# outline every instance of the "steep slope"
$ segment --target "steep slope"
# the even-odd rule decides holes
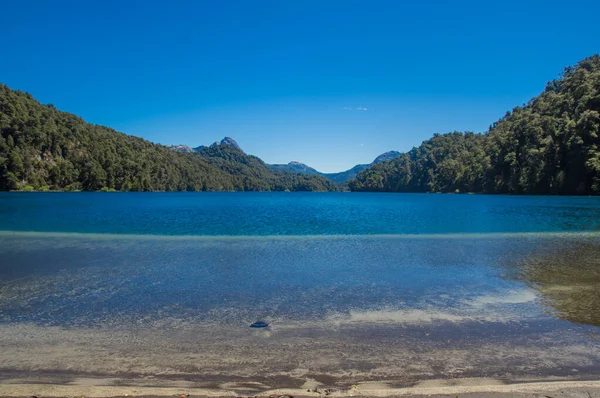
[[[565,70],[560,79],[548,83],[543,93],[522,107],[517,107],[491,126],[486,134],[461,133],[437,134],[417,147],[393,160],[377,164],[359,173],[356,179],[349,183],[350,190],[358,191],[423,192],[475,192],[529,194],[600,194],[600,56],[594,55]]]
[[[221,160],[190,153],[181,153],[136,137],[126,135],[109,128],[90,124],[74,115],[56,110],[52,105],[42,105],[27,93],[11,90],[6,86],[0,84],[0,190],[20,189],[25,190],[117,190],[130,191],[223,190],[321,190],[336,189],[331,182],[319,176],[303,179],[293,174],[272,172],[258,159],[247,164],[244,158],[238,166],[233,160],[227,163],[228,167],[222,167]],[[236,148],[230,143],[225,141],[221,148]]]

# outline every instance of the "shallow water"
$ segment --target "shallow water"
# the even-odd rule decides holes
[[[568,378],[597,376],[600,365],[600,259],[599,198],[478,196],[452,195],[294,194],[65,194],[0,194],[0,361],[3,378],[67,381],[78,376],[117,377],[124,383],[150,384],[181,380],[204,386],[252,380],[262,383],[257,389],[274,386],[347,385],[366,380],[383,380],[402,385],[424,379],[477,376],[512,380],[553,376]],[[268,329],[252,329],[248,326],[259,319],[271,324]]]

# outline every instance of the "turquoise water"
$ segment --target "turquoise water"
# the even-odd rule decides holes
[[[71,364],[102,352],[119,353],[102,367],[92,360],[80,373],[145,372],[149,366],[158,374],[207,374],[223,368],[215,378],[248,377],[248,356],[257,361],[251,377],[280,377],[283,368],[295,375],[306,371],[350,382],[363,378],[401,379],[442,377],[467,376],[564,376],[596,374],[600,356],[597,340],[600,322],[600,197],[536,197],[469,195],[311,193],[1,193],[0,202],[0,332],[10,343],[0,347],[0,362],[7,364],[25,353],[31,364],[13,363],[12,368],[77,373]],[[37,354],[58,338],[71,342],[58,354]],[[192,345],[203,355],[214,354],[206,364],[188,353]],[[258,319],[270,323],[269,329],[256,331],[247,327]],[[306,352],[308,340],[312,354],[300,360],[285,352]],[[89,333],[103,333],[89,347]],[[134,354],[136,366],[126,358]]]
[[[547,197],[513,196],[359,193],[86,193],[0,193],[0,230],[130,234],[178,235],[335,235],[480,233],[574,231],[600,231],[600,197]]]

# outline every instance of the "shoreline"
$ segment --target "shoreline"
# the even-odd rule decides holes
[[[246,396],[261,397],[280,396],[303,397],[319,397],[323,396],[342,397],[356,396],[375,397],[451,395],[466,394],[497,394],[514,396],[514,394],[543,395],[554,392],[564,396],[591,396],[590,391],[600,395],[600,380],[578,381],[539,381],[508,383],[502,380],[483,378],[467,378],[465,379],[429,380],[420,382],[410,387],[392,387],[386,382],[370,382],[360,383],[347,389],[327,388],[302,389],[284,388],[251,392],[235,388],[223,388],[215,389],[191,387],[155,387],[95,385],[93,379],[83,379],[77,384],[20,384],[0,383],[0,397],[28,396],[33,397],[86,397],[95,398],[121,396],[135,397],[150,396],[182,396],[233,397]],[[103,382],[99,378],[96,382]]]
[[[297,234],[277,235],[183,235],[137,234],[124,234],[105,232],[77,232],[4,230],[0,229],[0,239],[4,238],[57,239],[102,240],[138,240],[161,241],[281,241],[316,240],[382,239],[389,240],[418,240],[495,239],[534,239],[545,238],[549,239],[572,238],[594,239],[600,237],[600,231],[562,231],[534,232],[452,232],[426,233],[350,234],[313,234],[301,235]]]

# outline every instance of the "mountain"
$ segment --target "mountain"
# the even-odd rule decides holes
[[[304,174],[311,174],[324,175],[324,174],[300,162],[293,161],[287,164],[270,164],[267,166],[273,170]]]
[[[305,164],[295,161],[290,162],[287,164],[268,164],[265,166],[274,171],[285,172],[308,175],[318,175],[326,178],[336,183],[343,183],[351,179],[356,177],[357,173],[365,169],[374,164],[393,159],[401,154],[399,151],[389,151],[380,155],[370,164],[365,164],[357,165],[350,169],[342,172],[334,173],[323,173]],[[226,137],[222,140],[214,143],[208,147],[202,146],[194,148],[184,145],[173,145],[169,146],[170,149],[179,152],[189,153],[200,152],[206,148],[212,148],[220,146],[232,146],[241,151],[242,150],[235,140],[230,137]]]
[[[227,145],[232,146],[237,149],[241,151],[243,151],[242,150],[235,140],[230,137],[225,137],[225,138],[212,144],[211,147],[213,147],[221,145]],[[204,148],[204,146],[201,146],[194,149],[197,151]]]
[[[195,150],[185,145],[172,145],[168,147],[170,149],[177,152],[187,153],[191,153],[195,152]]]
[[[336,183],[343,183],[348,181],[356,177],[357,173],[368,168],[371,165],[367,164],[359,164],[346,171],[335,173],[326,173],[322,175]]]
[[[175,152],[192,153],[197,152],[201,150],[207,146],[201,145],[197,147],[193,148],[186,145],[171,145],[167,147]],[[240,150],[242,150],[235,140],[230,137],[226,137],[220,141],[214,142],[211,146],[227,145],[231,145]]]
[[[392,160],[396,158],[401,155],[401,153],[397,151],[388,151],[378,156],[371,164],[375,164],[380,163],[386,161]]]
[[[44,105],[35,100],[30,94],[12,90],[0,83],[0,190],[81,190],[158,191],[289,190],[316,191],[337,190],[335,184],[323,177],[272,171],[258,158],[245,154],[233,140],[227,137],[221,141],[210,146],[197,148],[190,152],[189,147],[179,146],[170,148],[118,132],[110,128],[87,123],[79,117],[56,109],[51,105]]]
[[[346,171],[334,173],[322,173],[313,168],[302,163],[293,161],[287,164],[271,164],[267,166],[273,170],[274,170],[305,174],[316,174],[325,177],[338,184],[347,182],[347,181],[356,177],[357,173],[368,168],[374,164],[393,159],[401,154],[399,151],[390,151],[380,155],[370,164],[359,164]]]
[[[360,172],[355,180],[349,182],[350,189],[356,191],[421,192],[477,192],[488,193],[585,195],[600,194],[600,56],[594,55],[579,62],[576,66],[566,68],[560,78],[548,83],[541,94],[524,105],[515,108],[494,124],[483,134],[453,132],[448,134],[437,134],[417,147],[393,160],[375,164],[366,170]]]
[[[308,175],[272,170],[260,158],[245,153],[233,139],[227,137],[220,142],[207,147],[203,147],[196,151],[196,155],[210,165],[230,174],[243,176],[233,188],[237,190],[274,191],[292,190],[301,191],[336,191],[337,187],[333,182],[319,175]]]

